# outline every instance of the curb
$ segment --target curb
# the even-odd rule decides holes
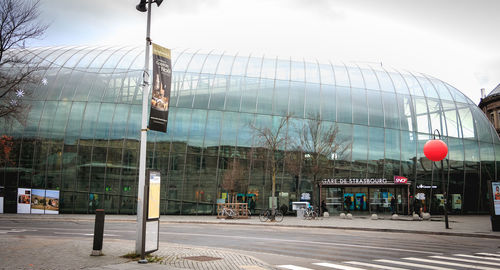
[[[180,220],[166,221],[164,220],[159,222],[165,224],[171,223],[184,224],[221,224],[228,225],[261,226],[274,226],[292,228],[310,228],[323,229],[346,230],[381,232],[403,233],[407,233],[431,235],[456,236],[463,237],[488,238],[491,239],[500,239],[500,235],[493,235],[478,233],[469,233],[447,232],[432,231],[410,230],[397,229],[375,228],[343,227],[337,226],[303,225],[290,225],[275,223],[270,224],[266,222],[258,223],[257,224],[253,223],[243,222],[239,223],[229,222],[201,221],[178,221]],[[51,219],[50,221],[63,222],[73,222],[84,221],[91,222],[95,221],[95,218],[87,218],[67,218],[66,219],[60,218]],[[29,216],[23,217],[0,217],[0,220],[4,219],[13,220],[47,220],[47,218],[41,218]],[[136,222],[136,220],[128,219],[107,219],[106,222]]]

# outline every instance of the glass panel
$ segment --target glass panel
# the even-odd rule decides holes
[[[400,139],[400,131],[392,129],[385,129],[385,160],[384,177],[389,180],[392,179],[395,175],[399,175],[399,170],[401,157],[400,148],[401,150]]]
[[[221,59],[221,55],[213,54],[209,54],[204,61],[201,73],[206,74],[215,74],[217,70],[217,68],[219,64]]]
[[[320,68],[321,84],[325,84],[334,85],[335,83],[335,77],[334,75],[332,66],[329,64],[322,64],[318,67]]]
[[[414,113],[412,103],[410,96],[397,95],[398,105],[400,111],[401,121],[401,129],[403,130],[407,130],[412,131],[416,130],[415,128]]]
[[[96,126],[95,139],[98,140],[102,140],[106,141],[109,137],[109,130],[112,124],[112,118],[114,114],[115,104],[103,103],[102,104],[99,112],[98,121],[98,122]]]
[[[469,107],[473,113],[473,117],[475,122],[475,124],[477,131],[478,139],[481,141],[491,143],[492,141],[490,130],[491,123],[488,120],[485,115],[476,105],[473,105]]]
[[[241,89],[242,95],[241,107],[241,111],[244,112],[254,113],[256,109],[256,102],[258,90],[260,87],[260,80],[256,78],[252,78],[246,77]]]
[[[190,74],[185,76],[189,78],[189,83],[192,90],[188,92],[184,91],[179,92],[182,94],[186,94],[179,97],[179,107],[183,106],[184,107],[190,107],[193,98],[192,95],[194,95],[193,107],[196,108],[204,109],[208,108],[208,105],[210,97],[210,87],[212,87],[215,80],[212,75],[204,74],[200,74],[198,78],[195,80],[196,75]]]
[[[291,80],[294,81],[298,81],[302,82],[305,81],[305,69],[304,62],[300,61],[291,61]]]
[[[456,105],[457,105],[460,118],[461,126],[463,134],[463,138],[475,138],[475,131],[473,118],[469,107],[467,104],[459,103],[457,101]]]
[[[353,170],[358,171],[366,171],[367,162],[368,156],[368,127],[364,126],[353,125],[353,139],[352,152]]]
[[[335,65],[334,67],[334,71],[335,75],[336,85],[341,86],[345,86],[350,87],[350,83],[348,74],[345,66],[343,65]]]
[[[206,54],[202,54],[196,53],[191,60],[187,69],[187,72],[192,73],[200,73],[207,57],[207,55]]]
[[[366,94],[366,90],[358,88],[353,88],[351,89],[353,97],[355,97],[352,101],[353,119],[353,123],[357,124],[368,125],[368,111],[366,110],[367,106]]]
[[[430,122],[428,117],[427,104],[425,98],[421,97],[413,97],[414,107],[416,111],[416,118],[417,128],[418,132],[423,133],[431,133],[429,125],[430,125]]]
[[[222,112],[218,111],[208,111],[208,114],[205,134],[205,138],[204,145],[207,150],[207,154],[217,156],[220,137],[221,127]]]
[[[188,151],[191,153],[197,153],[201,152],[201,148],[203,144],[204,135],[205,131],[205,125],[206,121],[207,111],[203,110],[193,110],[190,123],[190,127],[188,145]]]
[[[214,80],[213,83],[212,90],[211,88],[210,101],[209,108],[212,109],[223,110],[224,108],[224,103],[228,85],[229,83],[229,76],[221,76],[217,75]]]
[[[395,93],[394,92],[394,87],[390,77],[388,76],[387,72],[378,70],[375,71],[375,72],[380,84],[381,90],[385,92]]]
[[[385,123],[385,127],[399,129],[400,120],[399,115],[400,115],[398,105],[396,101],[396,95],[391,93],[383,92],[382,95]]]
[[[351,123],[352,121],[352,115],[351,94],[350,89],[346,87],[336,87],[336,91],[337,97],[336,95],[337,103],[337,121],[340,122]]]
[[[227,90],[225,105],[226,110],[231,111],[239,111],[240,107],[241,95],[241,90],[242,84],[245,80],[245,78],[244,77],[236,76],[231,76],[230,79],[230,83]]]
[[[274,87],[274,80],[268,79],[261,79],[260,86],[258,93],[258,100],[257,104],[258,108],[258,113],[269,114],[272,112],[272,102]]]
[[[309,83],[320,83],[320,77],[318,68],[318,64],[314,63],[307,62],[305,63],[306,73],[306,82]]]
[[[401,131],[401,150],[402,172],[401,172],[403,176],[412,177],[413,179],[414,173],[414,169],[416,158],[416,142],[415,133],[406,131]]]
[[[323,120],[334,121],[336,121],[336,91],[334,86],[326,85],[322,84],[324,85],[321,85],[321,116]]]
[[[399,72],[392,70],[395,72],[389,72],[389,76],[390,76],[394,85],[395,89],[398,94],[409,95],[409,91],[405,81],[401,74]]]
[[[263,58],[259,57],[258,58],[252,57],[250,57],[248,64],[247,73],[247,77],[250,77],[259,78],[261,73],[262,64]]]
[[[429,110],[429,114],[431,122],[431,133],[433,133],[436,129],[439,130],[440,134],[444,136],[447,136],[446,131],[442,129],[442,122],[443,120],[441,114],[441,109],[440,105],[439,100],[435,100],[431,98],[427,98],[427,102]]]
[[[226,75],[230,75],[231,73],[231,68],[232,68],[235,57],[233,56],[227,55],[223,55],[218,65],[217,70],[217,74]]]
[[[467,103],[467,99],[463,93],[462,93],[457,89],[450,85],[446,83],[443,84],[449,89],[450,93],[456,102]]]
[[[275,78],[276,70],[276,59],[268,59],[264,58],[263,61],[262,66],[262,70],[260,76],[262,78],[270,79],[274,79]]]
[[[306,86],[306,92],[305,90],[306,96],[305,95],[306,105],[306,111],[305,113],[306,117],[310,115],[320,115],[320,111],[322,103],[322,96],[320,86],[319,84],[307,83]]]
[[[368,68],[362,68],[361,70],[365,81],[366,87],[367,89],[378,90],[380,89],[379,83],[377,78],[374,73],[372,69]]]
[[[289,60],[278,60],[277,63],[276,79],[279,80],[290,80],[290,74],[291,64]]]
[[[379,128],[369,127],[369,141],[368,164],[368,178],[379,178],[383,177],[383,169],[384,159],[384,147],[385,149],[384,140],[384,128]]]
[[[368,106],[369,116],[369,120],[370,126],[375,126],[384,127],[384,116],[382,100],[381,96],[381,92],[377,91],[368,90],[367,93]]]
[[[305,93],[305,83],[299,82],[291,82],[290,89],[290,103],[289,110],[290,114],[291,114],[297,117],[304,117],[304,113]]]
[[[430,81],[423,77],[416,75],[418,76],[415,76],[419,82],[423,90],[425,95],[429,98],[432,98],[439,99],[439,97],[434,87]]]
[[[352,89],[353,88],[359,88],[364,89],[365,87],[365,85],[363,77],[359,68],[355,67],[347,67],[349,73],[349,77]]]
[[[232,69],[231,74],[233,76],[242,76],[246,75],[247,66],[249,59],[249,57],[247,56],[236,56]]]
[[[454,103],[447,101],[442,101],[442,104],[446,120],[447,130],[447,135],[453,137],[459,137],[459,128],[456,108]]]
[[[274,110],[275,114],[281,115],[285,116],[288,112],[289,93],[290,83],[289,81],[276,80],[276,82],[274,92],[275,96],[273,100],[274,100],[275,104],[274,105]],[[289,101],[292,102],[292,100]]]

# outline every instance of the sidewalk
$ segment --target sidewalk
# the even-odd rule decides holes
[[[0,269],[85,269],[100,270],[123,269],[213,269],[244,269],[251,270],[274,269],[273,267],[253,257],[245,255],[238,251],[220,248],[208,248],[167,243],[160,243],[160,249],[152,255],[161,257],[160,263],[150,263],[145,265],[120,257],[134,250],[136,241],[111,239],[107,240],[103,248],[104,256],[96,257],[89,256],[92,246],[92,239],[86,238],[76,241],[72,238],[27,236],[20,234],[3,233],[0,229],[0,234],[2,238],[2,247],[0,251]],[[389,216],[379,216],[379,220],[371,220],[369,216],[354,216],[352,220],[342,219],[338,216],[331,217],[314,220],[305,220],[289,216],[285,217],[281,223],[273,222],[260,222],[258,217],[253,217],[249,219],[218,219],[214,216],[168,216],[161,216],[161,223],[165,225],[171,223],[225,224],[245,226],[276,226],[351,230],[376,231],[400,233],[416,233],[435,234],[500,239],[500,232],[492,232],[491,227],[490,217],[482,215],[470,216],[449,216],[450,229],[445,229],[445,225],[442,217],[432,217],[430,221],[413,221],[409,216],[402,216],[397,220],[391,220]],[[54,215],[34,215],[0,214],[0,220],[13,220],[17,222],[33,220],[89,222],[94,222],[95,215],[72,215],[68,214]],[[135,222],[137,217],[129,215],[106,215],[106,222]]]

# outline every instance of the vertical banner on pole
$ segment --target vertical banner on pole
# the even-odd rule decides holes
[[[149,123],[149,129],[162,132],[166,132],[168,117],[169,102],[170,98],[171,84],[171,77],[172,73],[171,68],[171,53],[170,49],[165,48],[153,43],[153,83],[152,94]]]

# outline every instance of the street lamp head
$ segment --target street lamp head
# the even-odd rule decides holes
[[[136,4],[136,9],[141,12],[146,12],[147,10],[146,6],[147,0],[141,0],[139,4],[137,6]]]
[[[157,6],[159,7],[163,1],[164,0],[157,0],[153,1],[156,2]]]

